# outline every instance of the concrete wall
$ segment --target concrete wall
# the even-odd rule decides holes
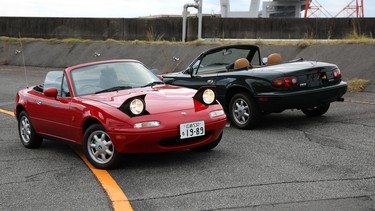
[[[43,38],[76,38],[98,40],[116,39],[117,40],[161,40],[180,41],[182,36],[182,18],[178,17],[144,18],[134,18],[130,19],[116,18],[42,18],[17,17],[0,17],[0,36],[18,37],[20,32],[22,37]],[[266,18],[222,18],[215,16],[204,16],[203,21],[202,38],[249,39],[300,39],[304,38],[319,39],[340,39],[354,32],[372,37],[375,35],[375,18],[362,18],[358,19],[348,18],[321,18],[313,19],[291,18],[287,19],[283,18],[276,18],[272,19]],[[189,16],[187,24],[187,40],[191,41],[197,39],[197,32],[198,18]]]
[[[22,43],[23,49],[18,41],[12,41],[0,38],[0,65],[33,66],[41,67],[60,68],[66,67],[86,62],[110,59],[133,59],[140,60],[149,67],[158,69],[163,72],[174,72],[184,70],[194,58],[203,51],[219,45],[183,45],[177,44],[169,45],[137,44],[117,42],[89,42],[85,43],[40,41],[31,41]],[[266,45],[260,46],[262,56],[266,56],[275,52],[279,52],[285,61],[301,58],[312,61],[322,61],[337,64],[342,71],[344,80],[348,80],[357,78],[370,80],[371,84],[367,90],[375,91],[375,63],[374,54],[375,44],[343,44],[341,45],[313,45],[304,47],[292,46],[280,46]],[[100,53],[99,57],[95,56],[95,52]],[[173,57],[181,58],[177,61],[174,60]],[[15,52],[22,51],[24,55]]]

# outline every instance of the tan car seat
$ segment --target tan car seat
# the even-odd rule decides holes
[[[246,58],[241,58],[237,59],[234,63],[234,70],[236,70],[246,68],[250,68],[251,66],[249,62]]]
[[[273,53],[268,56],[268,60],[267,64],[270,65],[274,65],[283,63],[282,62],[282,58],[280,54],[278,53]]]

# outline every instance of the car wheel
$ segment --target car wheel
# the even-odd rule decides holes
[[[43,139],[35,132],[30,120],[26,112],[27,111],[22,111],[19,116],[18,121],[18,128],[20,139],[23,145],[27,148],[36,148],[40,147],[43,141]]]
[[[330,106],[329,102],[328,104],[327,104],[320,106],[315,107],[306,109],[301,109],[301,110],[305,115],[313,117],[320,116],[326,113],[328,110]]]
[[[229,108],[229,116],[231,121],[237,128],[242,129],[250,129],[255,127],[259,121],[260,117],[261,117],[261,113],[259,109],[255,103],[253,99],[244,93],[238,93],[233,96],[230,101]]]
[[[92,165],[97,168],[102,169],[110,169],[115,168],[118,163],[119,157],[119,153],[115,149],[115,147],[111,140],[109,136],[102,125],[98,124],[94,124],[89,127],[85,132],[84,137],[83,150],[87,158]]]
[[[208,151],[216,147],[220,142],[222,138],[223,132],[221,132],[221,133],[217,139],[215,141],[205,145],[199,147],[191,148],[190,150],[197,152],[201,152]]]

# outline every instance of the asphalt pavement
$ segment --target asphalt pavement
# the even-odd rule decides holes
[[[230,127],[225,129],[222,142],[211,152],[199,153],[187,151],[157,154],[136,154],[124,156],[121,167],[109,172],[128,197],[134,210],[375,210],[375,204],[375,114],[375,92],[367,91],[360,93],[349,93],[344,95],[345,101],[333,103],[326,115],[318,118],[308,118],[299,111],[289,111],[265,116],[256,130],[240,130]],[[89,169],[66,143],[46,140],[41,148],[31,150],[23,147],[18,136],[16,120],[12,116],[0,112],[0,162],[2,166],[0,173],[0,210],[111,210],[111,205],[106,194]],[[15,91],[26,84],[23,68],[0,66],[0,109],[13,110]],[[48,68],[28,69],[28,84],[35,84],[42,81]]]

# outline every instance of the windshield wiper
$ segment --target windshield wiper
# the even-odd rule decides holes
[[[143,86],[140,87],[143,87],[152,86],[160,84],[166,84],[163,82],[159,81],[156,81],[152,82]]]
[[[107,92],[117,91],[119,90],[130,89],[133,87],[129,86],[114,86],[116,87],[112,87],[107,89],[105,89],[94,93],[97,94]]]

